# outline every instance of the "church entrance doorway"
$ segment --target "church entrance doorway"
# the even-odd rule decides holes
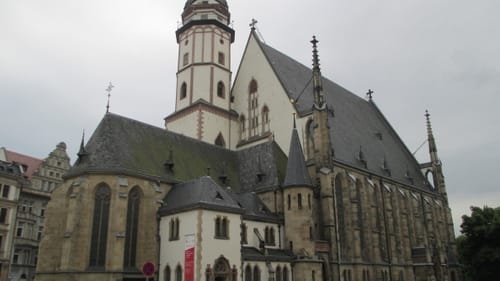
[[[217,281],[230,281],[230,276],[231,271],[229,263],[224,257],[220,257],[216,262],[214,268],[214,280]]]

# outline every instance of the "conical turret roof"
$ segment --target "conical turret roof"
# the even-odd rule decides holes
[[[297,130],[294,123],[294,128],[292,132],[291,142],[290,147],[288,158],[286,174],[285,179],[283,185],[284,187],[295,186],[313,186],[305,163],[305,159],[300,142]]]

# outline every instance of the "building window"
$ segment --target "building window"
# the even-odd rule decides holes
[[[269,125],[270,121],[269,116],[269,108],[266,106],[264,106],[262,110],[262,128],[263,132],[265,132],[270,131],[270,127]]]
[[[311,209],[311,194],[308,194],[308,208]]]
[[[215,141],[215,145],[221,147],[225,148],[225,142],[224,138],[221,133],[219,133]]]
[[[171,271],[169,266],[167,265],[165,268],[164,273],[164,277],[163,281],[171,281]]]
[[[260,274],[260,270],[258,266],[257,265],[254,267],[253,276],[253,281],[260,281],[261,279]]]
[[[252,270],[250,266],[251,265],[247,265],[245,269],[245,281],[252,281]]]
[[[45,203],[40,210],[40,217],[45,217],[46,205]]]
[[[28,206],[28,210],[30,214],[33,213],[33,206],[34,202],[32,201],[30,201]]]
[[[309,237],[312,242],[314,239],[313,227],[310,226],[309,229]]]
[[[283,269],[283,281],[289,281],[289,272],[287,267],[285,266]]]
[[[248,107],[249,111],[248,113],[250,125],[249,136],[253,136],[257,134],[258,122],[257,112],[258,104],[258,84],[256,80],[252,79],[249,85],[249,101],[248,99],[249,104]]]
[[[3,185],[3,187],[1,195],[4,198],[9,198],[9,194],[10,186],[8,185]]]
[[[15,249],[13,257],[13,264],[19,264],[19,258],[21,254],[21,250],[19,249]]]
[[[138,227],[140,208],[141,191],[139,187],[136,186],[129,192],[128,199],[126,228],[125,245],[124,263],[124,267],[136,267],[136,251],[137,245]]]
[[[24,227],[25,224],[23,222],[19,222],[16,230],[16,237],[23,237]]]
[[[273,227],[265,227],[265,243],[269,245],[275,245],[275,231]]]
[[[185,53],[183,56],[183,66],[186,66],[189,62],[189,53]]]
[[[220,239],[228,239],[228,220],[226,217],[222,218],[221,217],[217,217],[215,221],[215,238]]]
[[[225,65],[225,54],[221,52],[219,52],[218,55],[218,63],[222,65]]]
[[[247,228],[246,224],[242,223],[241,226],[241,242],[242,244],[246,244],[248,243],[247,238]]]
[[[302,196],[300,192],[297,197],[298,208],[301,209],[302,209]]]
[[[176,269],[175,276],[175,281],[182,281],[183,274],[182,273],[182,268],[179,264]]]
[[[0,235],[0,252],[3,252],[3,236]]]
[[[246,119],[244,115],[241,115],[239,120],[240,124],[240,140],[244,140],[246,137],[245,130],[246,132]]]
[[[107,238],[108,230],[109,214],[111,191],[108,185],[102,184],[97,187],[95,194],[95,198],[92,228],[91,247],[89,263],[89,267],[104,267],[105,263],[106,255]]]
[[[181,86],[180,93],[180,98],[181,100],[185,98],[186,98],[187,94],[187,85],[184,81]]]
[[[177,218],[172,218],[170,222],[170,235],[169,240],[179,240],[179,219]]]
[[[282,273],[281,268],[279,265],[276,269],[275,274],[275,281],[282,281]]]
[[[7,215],[8,209],[6,208],[0,208],[0,223],[2,224],[6,224],[7,220]]]
[[[223,82],[221,81],[219,81],[217,85],[217,96],[221,98],[225,98],[225,86]]]
[[[287,207],[289,211],[291,208],[291,196],[292,195],[288,194],[287,199]]]
[[[43,226],[39,226],[38,232],[37,235],[37,240],[40,241],[41,241],[43,233],[44,228]]]

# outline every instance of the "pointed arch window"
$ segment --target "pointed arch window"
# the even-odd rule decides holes
[[[217,217],[215,220],[215,238],[218,239],[228,239],[228,230],[229,222],[227,218],[226,217],[222,218],[221,217]]]
[[[252,270],[250,266],[251,265],[247,265],[245,269],[245,273],[244,277],[245,275],[244,281],[252,281]]]
[[[215,145],[221,147],[225,148],[226,145],[225,142],[224,138],[221,133],[219,133],[215,141]]]
[[[164,276],[163,281],[171,281],[171,270],[169,266],[167,265],[165,268],[164,272]]]
[[[261,281],[260,273],[260,269],[257,265],[254,267],[253,276],[253,281]]]
[[[171,241],[175,240],[179,240],[179,222],[180,222],[178,218],[172,218],[170,222],[170,232],[169,230],[170,235],[169,240]]]
[[[283,281],[289,281],[289,271],[287,267],[285,266],[283,269]]]
[[[249,111],[248,113],[250,125],[249,123],[249,136],[253,136],[257,135],[257,132],[259,120],[257,114],[258,116],[258,84],[256,80],[252,79],[249,85],[249,100],[248,98],[249,103],[248,107]]]
[[[246,120],[245,115],[241,115],[239,119],[240,129],[240,140],[244,140],[246,137]]]
[[[186,98],[187,94],[187,86],[186,82],[183,82],[180,89],[180,98],[181,100],[185,98]]]
[[[179,264],[176,269],[175,276],[175,281],[182,281],[183,273],[182,268]]]
[[[279,265],[276,269],[275,276],[275,281],[282,281],[282,273],[281,268]]]
[[[101,184],[96,188],[92,228],[91,247],[89,265],[91,267],[104,267],[106,258],[107,237],[108,231],[109,213],[111,193],[111,189],[105,184]]]
[[[223,82],[221,81],[219,81],[217,85],[217,96],[221,98],[225,98],[225,86]]]
[[[128,199],[127,217],[126,226],[125,246],[124,263],[124,268],[130,267],[135,268],[136,266],[136,256],[137,242],[138,228],[140,208],[141,191],[139,187],[136,186],[129,192]]]
[[[247,225],[244,223],[242,223],[241,226],[241,244],[248,244],[247,237]]]
[[[263,109],[262,110],[262,128],[263,132],[266,132],[270,130],[270,126],[269,125],[270,121],[269,116],[269,109],[267,105],[264,105]]]

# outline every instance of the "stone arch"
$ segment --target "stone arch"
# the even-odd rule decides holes
[[[213,270],[214,278],[215,281],[230,281],[231,279],[231,268],[229,262],[225,257],[221,256],[215,261]]]

